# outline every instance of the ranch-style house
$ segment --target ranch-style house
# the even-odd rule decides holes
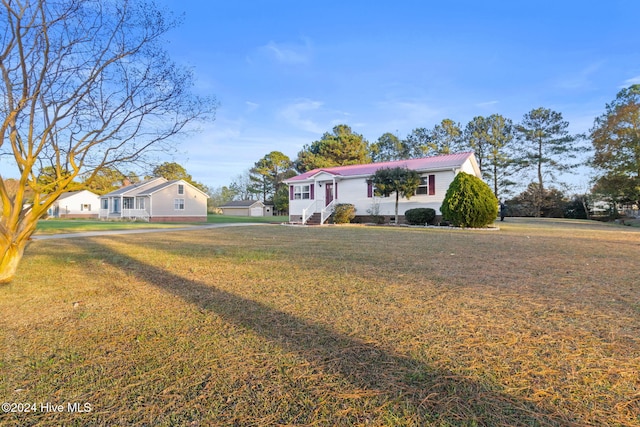
[[[152,222],[207,222],[207,203],[208,195],[191,184],[183,180],[173,180],[169,181],[164,178],[160,177],[129,185],[104,195],[100,197],[100,219],[123,219],[142,220]]]
[[[290,223],[313,224],[324,224],[330,216],[335,205],[344,203],[353,204],[356,209],[356,219],[364,220],[373,214],[390,218],[395,217],[395,196],[387,197],[379,197],[375,195],[371,178],[378,169],[401,167],[415,170],[421,176],[421,183],[415,195],[409,199],[401,198],[399,204],[399,222],[403,221],[405,211],[414,208],[433,208],[439,216],[441,206],[447,190],[456,175],[460,172],[465,172],[481,178],[481,174],[474,152],[466,152],[413,159],[315,169],[283,181],[289,186],[289,219]]]

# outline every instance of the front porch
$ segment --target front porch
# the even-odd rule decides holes
[[[313,202],[303,209],[301,215],[289,215],[289,222],[294,224],[311,225],[323,225],[331,217],[334,208],[338,201],[333,200],[323,207],[325,201],[319,200]]]
[[[313,225],[324,225],[333,213],[334,208],[338,201],[337,183],[335,177],[320,176],[309,183],[290,186],[290,207],[289,222],[294,224]]]
[[[123,220],[140,220],[148,222],[150,217],[150,213],[144,209],[122,209],[117,212],[110,211],[107,209],[100,209],[99,219],[114,220],[118,219]]]

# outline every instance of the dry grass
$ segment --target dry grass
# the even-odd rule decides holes
[[[0,425],[276,425],[519,426],[551,425],[640,426],[640,230],[588,222],[515,219],[501,224],[501,231],[472,231],[363,227],[304,228],[276,226],[246,227],[187,232],[35,242],[30,246],[16,282],[0,289],[0,324],[1,330],[0,399],[9,402],[91,403],[91,413],[60,413],[0,414]]]

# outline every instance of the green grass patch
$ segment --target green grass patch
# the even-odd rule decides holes
[[[6,402],[90,403],[90,413],[1,413],[2,425],[186,425],[565,426],[569,425],[640,426],[640,330],[638,269],[640,230],[585,221],[523,220],[510,218],[495,231],[350,226],[324,227],[249,226],[139,235],[32,241],[14,283],[0,288],[0,400]]]
[[[209,214],[207,218],[207,223],[277,223],[282,223],[290,221],[288,216],[273,216],[255,217],[233,216],[223,215]]]
[[[36,234],[52,234],[94,231],[121,230],[152,228],[175,228],[203,224],[201,223],[156,223],[125,221],[109,221],[78,219],[47,219],[38,221]],[[221,224],[224,223],[280,223],[289,221],[287,216],[255,217],[244,217],[217,215],[208,215],[207,219],[207,223]]]

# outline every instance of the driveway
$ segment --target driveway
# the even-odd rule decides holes
[[[218,224],[212,224],[191,226],[174,228],[159,228],[155,229],[151,228],[147,229],[131,229],[115,230],[92,231],[72,233],[67,233],[44,235],[32,235],[31,240],[39,240],[62,239],[69,238],[92,237],[99,236],[122,235],[132,234],[168,232],[183,231],[195,231],[205,229],[246,226],[265,225],[270,225],[266,223],[222,223]]]

